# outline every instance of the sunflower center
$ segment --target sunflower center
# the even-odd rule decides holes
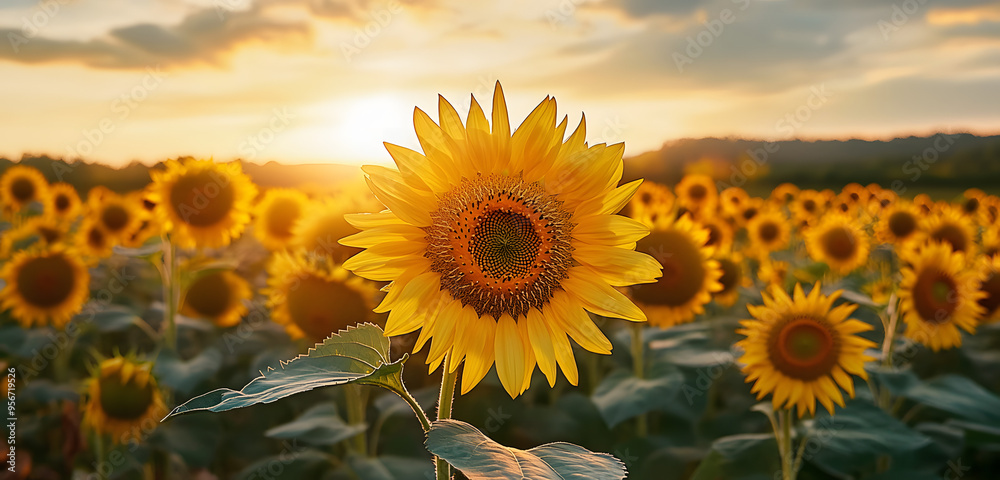
[[[97,228],[91,228],[87,233],[87,242],[89,246],[96,249],[100,249],[104,247],[105,243],[105,235]]]
[[[235,203],[235,193],[233,183],[230,179],[220,178],[207,170],[183,175],[172,185],[170,193],[170,203],[176,214],[185,222],[196,227],[206,227],[214,225],[226,218],[231,212]]]
[[[696,184],[691,186],[688,190],[688,196],[692,199],[698,201],[702,200],[708,196],[708,189],[704,185]]]
[[[57,229],[45,226],[39,226],[37,230],[39,235],[46,243],[51,244],[57,242],[61,236],[61,232]]]
[[[913,288],[913,300],[915,308],[922,319],[927,322],[937,324],[944,323],[948,321],[953,313],[958,307],[959,299],[955,281],[950,276],[943,272],[935,270],[925,270],[919,274]]]
[[[116,232],[123,229],[129,223],[129,213],[123,206],[115,204],[106,206],[102,211],[101,216],[101,223],[109,230],[113,232]]]
[[[185,296],[185,304],[200,315],[212,318],[216,317],[227,311],[230,306],[232,295],[230,285],[223,273],[211,273],[199,277],[191,284]]]
[[[275,200],[266,213],[266,220],[265,224],[270,235],[281,238],[290,238],[292,235],[292,229],[301,214],[301,210],[300,206],[296,201],[286,198],[280,198]]]
[[[653,197],[651,193],[649,192],[643,192],[640,196],[640,200],[642,204],[648,205],[652,203]]]
[[[289,289],[286,299],[289,314],[292,322],[302,330],[309,339],[320,342],[332,333],[344,328],[369,315],[370,308],[360,293],[341,282],[322,278],[313,275],[307,275]]]
[[[120,420],[134,420],[142,417],[148,410],[153,403],[154,389],[152,382],[148,382],[143,386],[139,386],[132,377],[128,382],[122,383],[120,375],[116,374],[98,380],[100,387],[100,404],[102,409],[107,416]]]
[[[979,209],[980,203],[977,198],[968,198],[963,204],[963,208],[966,213],[974,213]]]
[[[821,238],[821,243],[824,249],[829,256],[837,260],[847,260],[853,257],[857,248],[855,239],[851,232],[845,228],[841,227],[834,227],[823,234]]]
[[[722,270],[722,275],[719,279],[719,281],[722,285],[722,290],[717,294],[725,294],[733,291],[737,287],[742,276],[742,269],[739,263],[727,258],[723,258],[718,260]]]
[[[722,238],[722,233],[719,227],[714,224],[710,223],[704,226],[708,231],[709,234],[706,242],[706,246],[716,246],[721,242]]]
[[[779,227],[775,224],[771,222],[767,222],[760,225],[758,232],[761,240],[767,243],[773,242],[777,239],[779,232]]]
[[[432,261],[431,270],[441,274],[441,284],[453,297],[474,308],[480,316],[488,314],[498,319],[504,312],[516,318],[534,307],[540,309],[551,297],[573,264],[571,240],[571,213],[564,210],[561,201],[546,193],[538,182],[527,183],[520,177],[492,175],[465,181],[441,198],[438,209],[431,214],[433,224],[425,229],[428,246],[424,256]]]
[[[838,361],[840,344],[831,326],[824,321],[811,318],[793,318],[782,325],[776,326],[768,341],[768,351],[770,360],[777,370],[790,377],[805,381],[810,381],[829,374]]]
[[[679,307],[694,299],[702,289],[707,274],[700,249],[685,233],[674,230],[655,231],[638,242],[636,250],[650,253],[663,265],[663,275],[657,282],[637,285],[633,287],[633,298],[647,304]]]
[[[56,210],[59,212],[64,212],[69,209],[71,203],[68,197],[64,194],[58,194],[55,199],[54,205]]]
[[[25,202],[34,198],[36,194],[36,189],[34,183],[30,180],[26,178],[16,178],[11,185],[11,192],[14,198],[21,202]]]
[[[953,250],[957,252],[965,252],[967,245],[967,240],[963,231],[959,226],[952,223],[947,223],[942,225],[933,231],[931,237],[937,241],[942,241],[950,244]]]
[[[67,259],[61,255],[38,257],[27,261],[18,272],[16,281],[19,292],[26,302],[38,307],[45,308],[55,307],[65,301],[73,290],[75,275],[74,269]]]
[[[898,211],[891,214],[888,220],[888,225],[889,229],[896,238],[906,238],[916,230],[917,224],[916,218],[908,212]]]
[[[752,219],[757,215],[759,211],[756,207],[749,207],[742,212],[743,219],[748,221]]]
[[[804,210],[810,213],[814,212],[816,208],[816,204],[814,200],[810,199],[808,199],[803,201],[802,205]]]
[[[992,273],[989,278],[983,281],[980,288],[981,292],[986,292],[987,296],[979,300],[979,304],[986,310],[984,318],[992,316],[1000,307],[1000,274],[996,273]]]

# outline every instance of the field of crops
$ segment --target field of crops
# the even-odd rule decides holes
[[[689,174],[674,185],[622,180],[624,145],[588,145],[586,128],[558,123],[555,99],[545,98],[519,126],[509,120],[500,88],[485,109],[474,101],[465,120],[443,99],[436,120],[418,110],[413,120],[422,151],[386,144],[397,167],[364,166],[366,182],[326,192],[257,187],[237,163],[178,157],[153,168],[149,186],[129,193],[101,187],[82,192],[30,166],[14,165],[0,173],[0,364],[4,372],[6,461],[1,478],[216,479],[563,479],[986,479],[1000,468],[1000,321],[1000,199],[973,188],[943,202],[909,187],[906,197],[873,183],[819,191],[783,184],[761,198],[702,174]]]

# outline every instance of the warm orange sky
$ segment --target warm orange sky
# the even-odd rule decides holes
[[[410,122],[414,105],[436,115],[437,93],[442,93],[464,114],[470,91],[487,104],[495,80],[503,82],[513,120],[519,121],[547,94],[555,95],[572,124],[586,111],[591,143],[626,141],[627,154],[641,153],[674,138],[729,135],[766,138],[886,137],[935,131],[1000,132],[1000,6],[995,1],[849,0],[828,3],[820,0],[681,0],[523,0],[491,3],[456,0],[409,1],[259,0],[4,0],[0,3],[1,155],[17,158],[26,151],[119,164],[135,160],[150,162],[186,154],[224,159],[242,157],[256,161],[361,163],[390,161],[381,141],[417,147]]]

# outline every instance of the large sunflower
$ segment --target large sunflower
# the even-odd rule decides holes
[[[433,339],[428,364],[440,363],[447,352],[449,372],[465,361],[461,392],[467,392],[484,377],[495,361],[498,377],[512,398],[527,389],[536,361],[550,383],[555,384],[557,363],[573,385],[577,383],[577,371],[567,334],[587,350],[608,355],[612,345],[585,312],[642,322],[646,316],[614,287],[654,281],[661,267],[650,256],[633,251],[634,243],[650,231],[644,224],[616,214],[639,188],[639,180],[618,188],[622,173],[624,144],[587,146],[585,122],[563,143],[567,120],[556,125],[556,101],[546,97],[511,136],[504,96],[498,82],[494,95],[491,126],[474,97],[466,125],[445,98],[439,97],[440,126],[418,108],[414,115],[415,129],[424,154],[386,143],[399,170],[366,165],[367,183],[389,212],[348,216],[351,223],[364,231],[340,241],[346,245],[367,249],[348,260],[343,266],[371,280],[392,281],[378,312],[391,311],[386,324],[386,335],[400,335],[423,328],[422,336]]]
[[[62,182],[50,184],[46,198],[44,210],[46,214],[61,219],[74,219],[81,210],[81,201],[77,191],[72,185]]]
[[[43,174],[33,167],[17,164],[7,169],[0,178],[0,206],[6,210],[17,212],[32,202],[44,202],[47,194],[48,183]]]
[[[913,239],[918,235],[921,215],[917,207],[906,201],[898,201],[881,212],[880,217],[875,227],[876,238],[881,242],[899,245]]]
[[[790,230],[789,220],[779,210],[771,209],[762,212],[753,218],[746,226],[747,234],[750,244],[749,249],[756,257],[765,256],[770,252],[784,249],[788,246],[790,238]]]
[[[1000,320],[1000,256],[985,256],[980,258],[978,267],[981,281],[979,289],[984,295],[978,302],[983,309],[982,316],[982,323],[988,323]]]
[[[655,282],[636,285],[630,289],[630,296],[648,316],[650,324],[665,328],[691,321],[695,315],[704,312],[704,305],[712,300],[712,293],[720,291],[723,287],[719,280],[723,273],[718,261],[710,259],[716,250],[706,245],[710,233],[690,220],[688,214],[675,221],[664,220],[657,224],[651,234],[638,242],[637,250],[652,254],[662,265],[662,277]]]
[[[155,211],[163,229],[170,234],[171,240],[184,248],[213,248],[227,245],[241,234],[250,220],[251,203],[256,194],[256,187],[244,173],[238,162],[216,163],[211,160],[197,160],[189,157],[167,162],[165,170],[152,172],[154,187],[149,199],[155,205]]]
[[[254,234],[265,247],[271,250],[283,250],[289,246],[293,238],[293,228],[298,220],[304,217],[307,209],[308,199],[306,195],[298,190],[282,188],[268,190],[255,208]],[[335,244],[336,239],[341,237],[337,237],[330,241]]]
[[[293,227],[292,246],[300,250],[316,255],[329,257],[333,262],[341,264],[351,256],[361,251],[361,249],[337,243],[342,238],[356,233],[360,230],[352,226],[345,218],[345,213],[358,211],[355,204],[350,198],[338,197],[315,201],[307,207],[309,215],[304,215]]]
[[[846,274],[863,265],[867,261],[870,248],[868,236],[857,224],[856,220],[841,214],[832,214],[824,217],[816,226],[809,229],[806,233],[806,247],[813,260],[826,263],[832,270],[840,274]]]
[[[315,343],[327,338],[330,334],[346,328],[350,325],[372,320],[372,311],[377,290],[370,282],[354,276],[339,266],[331,262],[329,258],[282,251],[276,253],[268,267],[268,287],[265,291],[274,320],[283,325],[292,338],[305,338]]]
[[[11,309],[11,313],[25,328],[35,324],[48,324],[61,327],[71,320],[72,316],[81,310],[89,295],[89,272],[84,263],[80,260],[75,252],[60,245],[39,249],[34,248],[18,252],[0,271],[0,275],[6,283],[0,294],[0,308]]]
[[[152,365],[117,356],[101,362],[89,382],[86,401],[84,405],[83,424],[102,434],[109,436],[113,444],[127,444],[134,441],[139,442],[158,425],[159,421],[167,412],[161,393],[151,372]]]
[[[901,269],[902,277],[899,291],[901,312],[906,325],[905,336],[917,342],[927,345],[935,351],[961,345],[961,336],[959,328],[971,333],[975,331],[977,320],[984,309],[977,303],[985,294],[978,289],[980,281],[980,271],[966,268],[964,254],[954,251],[945,243],[931,242],[911,252],[908,256],[909,265]]]
[[[190,317],[209,319],[219,327],[228,327],[238,324],[247,311],[247,306],[243,303],[252,299],[252,292],[249,284],[244,278],[229,270],[213,270],[194,279],[187,287],[181,300],[181,313]]]
[[[873,329],[870,325],[849,317],[857,306],[849,304],[833,305],[841,291],[826,296],[821,294],[819,284],[815,285],[808,296],[804,294],[800,283],[796,285],[791,298],[783,289],[774,286],[762,294],[764,306],[747,305],[753,319],[742,321],[738,333],[747,337],[736,344],[745,350],[740,359],[748,383],[753,382],[752,392],[760,399],[771,393],[774,409],[796,407],[800,418],[807,412],[814,413],[817,400],[832,414],[835,404],[844,407],[843,388],[853,399],[854,393],[853,375],[867,379],[863,363],[874,359],[864,354],[866,348],[876,347],[874,343],[856,334]]]

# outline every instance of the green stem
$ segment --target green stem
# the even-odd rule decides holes
[[[351,425],[359,425],[366,426],[365,409],[367,401],[368,393],[362,386],[350,384],[346,386],[346,400],[348,423]],[[352,438],[353,445],[356,451],[362,455],[367,455],[366,429]]]
[[[164,266],[162,279],[164,308],[163,338],[167,348],[176,351],[177,347],[177,338],[176,317],[179,301],[179,277],[177,263],[177,250],[175,245],[171,243],[168,237],[163,236],[163,258]]]
[[[792,429],[793,415],[791,409],[783,409],[780,414],[781,434],[780,442],[781,446],[779,450],[781,455],[783,480],[795,480],[796,476],[794,469],[794,461],[792,451]]]
[[[631,323],[631,351],[633,362],[633,372],[636,378],[643,379],[645,376],[644,341],[643,336],[643,325],[640,323]],[[636,428],[637,436],[644,437],[648,435],[648,416],[644,413],[636,417]]]
[[[442,370],[442,380],[438,403],[438,420],[450,419],[452,414],[452,409],[457,376],[456,372],[449,372],[449,358],[446,356],[443,363]],[[436,480],[451,480],[451,466],[447,461],[439,457],[435,457]]]
[[[882,348],[882,366],[888,368],[892,368],[896,333],[898,320],[898,312],[896,306],[897,297],[893,293],[889,300],[886,313],[889,318],[887,322],[884,322],[885,328],[885,333]],[[884,385],[880,385],[879,394],[876,398],[879,406],[885,411],[891,414],[891,407],[892,399],[888,388]]]

